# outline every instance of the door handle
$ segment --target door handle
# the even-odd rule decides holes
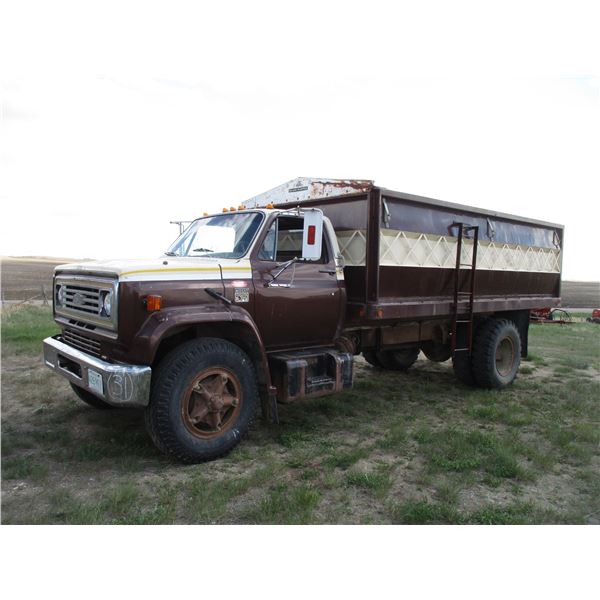
[[[320,268],[319,273],[326,273],[331,275],[335,275],[336,273],[336,269],[321,269]]]

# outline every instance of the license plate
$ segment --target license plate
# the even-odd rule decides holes
[[[88,368],[88,384],[91,389],[103,395],[103,382],[101,374]]]

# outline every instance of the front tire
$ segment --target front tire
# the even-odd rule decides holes
[[[104,401],[88,391],[70,382],[71,387],[77,396],[84,402],[90,406],[97,409],[102,410],[112,409],[116,408],[116,407]]]
[[[478,330],[473,344],[472,371],[478,385],[483,388],[494,389],[504,388],[513,382],[520,366],[521,344],[520,335],[513,321],[494,319],[487,322]]]
[[[250,358],[237,346],[227,341],[214,338],[203,338],[185,343],[171,351],[158,367],[153,386],[150,403],[145,412],[147,430],[156,446],[164,453],[183,463],[196,463],[215,459],[231,451],[247,433],[258,407],[258,394],[255,371]]]

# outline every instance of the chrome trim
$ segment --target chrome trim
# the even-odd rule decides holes
[[[55,315],[55,319],[56,323],[66,328],[80,331],[85,334],[92,333],[99,336],[103,339],[113,340],[113,341],[118,339],[118,333],[111,330],[99,328],[98,326],[89,323],[86,325],[91,325],[91,328],[77,323],[79,322],[84,323],[81,319],[75,319],[72,317],[67,318],[59,315]]]
[[[151,370],[150,366],[144,366],[108,363],[76,349],[64,343],[57,336],[47,338],[43,341],[44,359],[46,366],[63,376],[76,385],[100,398],[111,405],[125,407],[144,407],[148,405],[150,396]],[[89,369],[101,374],[104,393],[100,394],[89,386]],[[75,372],[78,368],[79,373]]]
[[[88,275],[72,275],[59,273],[55,275],[53,290],[53,304],[55,314],[63,316],[83,322],[89,323],[115,331],[118,329],[118,298],[119,284],[117,279],[100,278]],[[56,301],[56,290],[58,285],[75,286],[87,287],[99,290],[97,293],[92,291],[86,293],[91,298],[95,293],[99,300],[101,291],[111,291],[113,294],[113,303],[111,313],[111,317],[105,317],[71,307],[59,306]]]
[[[101,357],[101,345],[100,341],[81,334],[77,331],[65,328],[62,333],[62,339],[66,344],[79,350],[91,354],[96,357]]]

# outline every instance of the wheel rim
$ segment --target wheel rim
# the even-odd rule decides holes
[[[496,369],[499,375],[505,377],[511,373],[515,360],[515,349],[514,344],[511,338],[507,337],[501,340],[496,350]]]
[[[242,398],[241,385],[236,375],[231,370],[221,367],[202,370],[194,379],[185,391],[182,400],[182,416],[185,426],[194,436],[206,439],[214,438],[220,435],[234,424],[241,410]]]

